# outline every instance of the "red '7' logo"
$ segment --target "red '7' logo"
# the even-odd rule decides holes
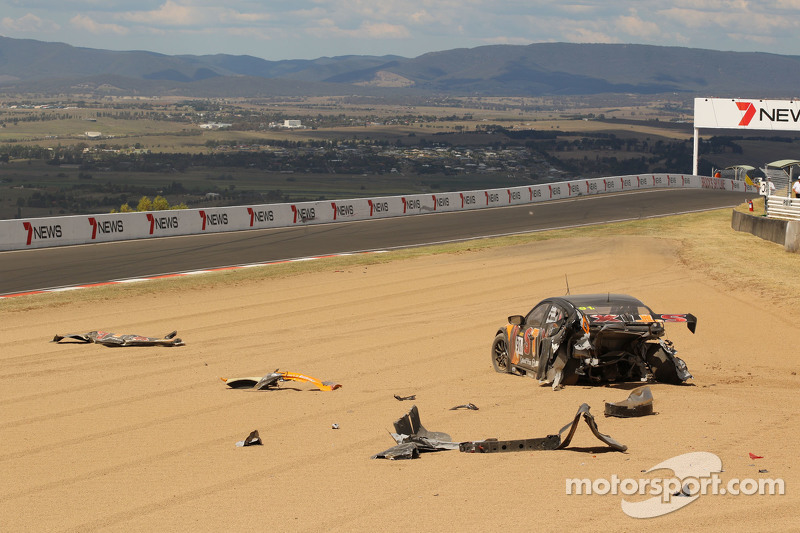
[[[27,236],[26,245],[31,245],[32,240],[33,228],[30,222],[23,222],[23,226],[25,231],[27,232]]]
[[[748,126],[756,112],[755,106],[750,102],[737,102],[737,106],[739,110],[745,112],[738,126]]]

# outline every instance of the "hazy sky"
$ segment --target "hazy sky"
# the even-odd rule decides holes
[[[537,42],[632,43],[800,55],[800,0],[658,0],[293,0],[283,1],[261,0],[0,0],[0,36],[63,42],[77,46],[121,50],[145,50],[171,54],[246,54],[272,60],[304,59],[351,54],[417,56],[427,52],[496,44],[528,44]]]

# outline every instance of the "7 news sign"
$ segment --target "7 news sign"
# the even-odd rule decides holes
[[[800,131],[800,101],[786,100],[738,99],[715,98],[695,98],[694,128],[746,129],[759,130]]]

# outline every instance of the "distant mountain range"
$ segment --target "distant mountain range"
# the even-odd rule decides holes
[[[65,44],[0,37],[0,92],[53,94],[66,93],[118,94],[250,97],[366,94],[426,94],[504,96],[589,95],[612,93],[648,94],[679,93],[689,96],[774,97],[790,98],[800,93],[800,56],[641,45],[544,43],[523,46],[499,45],[434,52],[415,57],[355,55],[304,60],[269,61],[248,55],[167,55],[144,51],[115,51],[75,47]]]

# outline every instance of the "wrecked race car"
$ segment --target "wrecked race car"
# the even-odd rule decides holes
[[[532,376],[543,384],[552,383],[553,388],[583,382],[592,384],[619,381],[654,381],[679,385],[692,377],[682,359],[678,358],[671,342],[662,338],[665,334],[664,323],[685,323],[691,332],[695,333],[697,318],[690,314],[657,314],[636,298],[621,294],[587,294],[548,298],[539,303],[526,315],[513,315],[508,318],[509,323],[498,330],[491,347],[492,364],[497,372]]]

